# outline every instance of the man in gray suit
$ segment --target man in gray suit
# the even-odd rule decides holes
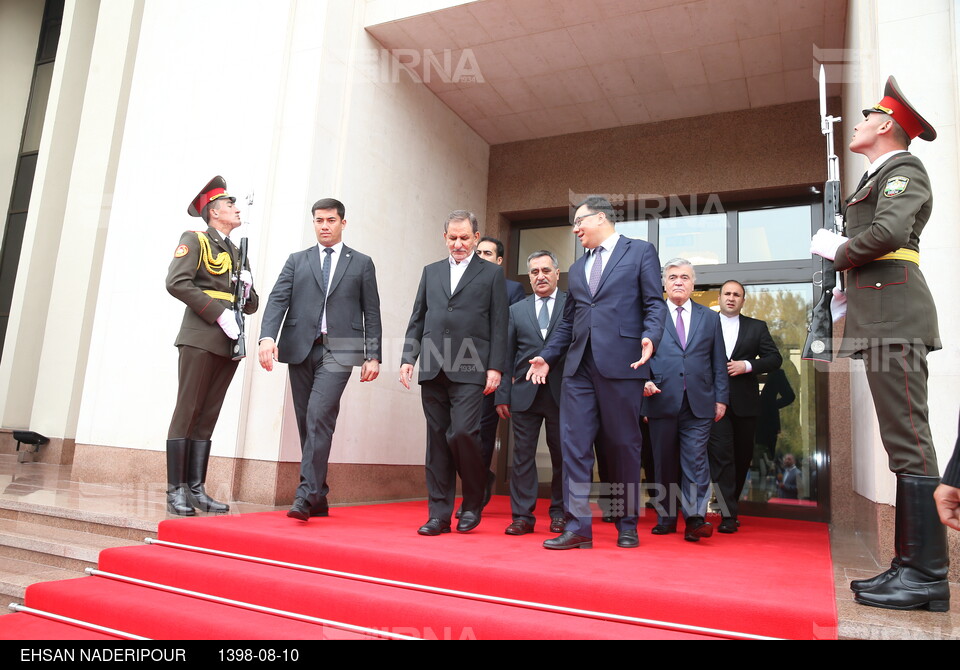
[[[400,372],[400,382],[409,390],[415,362],[420,361],[419,381],[424,412],[427,422],[426,480],[428,491],[429,520],[417,533],[433,537],[449,531],[458,473],[461,479],[463,498],[457,532],[469,532],[479,525],[487,475],[482,456],[480,426],[483,396],[493,393],[499,385],[506,361],[507,303],[503,271],[499,267],[476,257],[475,250],[480,238],[478,220],[469,211],[457,210],[449,215],[444,225],[444,239],[450,254],[447,258],[424,268],[407,331]]]
[[[291,387],[302,450],[300,481],[289,516],[306,522],[311,516],[328,516],[326,475],[332,439],[340,406],[340,398],[354,366],[361,365],[361,382],[372,381],[378,376],[381,356],[381,333],[380,305],[374,265],[371,258],[344,245],[341,236],[346,225],[344,204],[328,197],[315,203],[312,210],[318,245],[290,255],[271,293],[262,321],[259,360],[265,370],[272,371],[275,360],[289,364]]]
[[[534,514],[538,490],[536,455],[542,423],[546,425],[546,438],[552,465],[551,503],[549,510],[551,520],[550,533],[561,534],[565,527],[562,481],[562,458],[560,438],[560,421],[561,375],[548,376],[547,385],[536,385],[525,378],[530,359],[539,354],[562,317],[567,292],[558,290],[559,271],[557,257],[551,251],[536,251],[527,258],[528,271],[534,294],[510,307],[507,346],[509,366],[496,394],[496,409],[501,418],[512,420],[514,435],[513,464],[510,480],[510,494],[513,520],[504,532],[509,535],[522,535],[533,532],[536,520]]]

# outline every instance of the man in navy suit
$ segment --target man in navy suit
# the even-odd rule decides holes
[[[487,471],[483,464],[480,440],[480,421],[484,395],[495,393],[506,365],[506,337],[508,314],[503,273],[499,268],[478,258],[474,250],[480,238],[477,218],[467,210],[455,210],[444,224],[444,240],[450,253],[448,257],[424,268],[408,327],[399,380],[409,390],[418,359],[422,403],[427,423],[426,475],[429,519],[418,531],[419,535],[434,536],[449,532],[458,473],[461,479],[463,499],[457,532],[470,532],[480,524]]]
[[[719,305],[729,381],[729,406],[723,418],[713,425],[708,448],[711,475],[721,506],[722,520],[718,528],[719,533],[735,533],[738,529],[738,505],[753,455],[757,418],[760,412],[760,396],[757,375],[774,371],[782,365],[782,357],[774,342],[764,321],[743,316],[741,312],[745,303],[745,289],[739,281],[729,280],[721,287]]]
[[[328,516],[326,475],[332,439],[340,406],[340,399],[354,367],[361,364],[361,382],[373,381],[378,375],[381,356],[381,333],[380,306],[374,266],[371,258],[344,245],[341,237],[346,224],[344,204],[329,197],[316,202],[312,208],[318,245],[290,255],[271,293],[263,318],[258,356],[261,367],[270,372],[276,360],[288,364],[293,400],[302,449],[300,480],[295,500],[287,516],[306,522],[311,516]]]
[[[561,379],[559,375],[551,375],[547,385],[535,385],[525,379],[530,359],[538,354],[553,335],[561,318],[567,293],[558,289],[559,271],[558,262],[553,252],[542,250],[528,256],[527,265],[534,294],[510,307],[507,346],[509,364],[496,394],[496,410],[501,418],[511,419],[514,433],[513,464],[510,480],[512,522],[504,532],[509,535],[522,535],[533,532],[536,520],[534,514],[538,490],[536,456],[542,424],[546,424],[546,440],[552,464],[551,499],[549,511],[551,533],[563,533],[565,526],[562,486],[562,456],[560,442],[560,407]]]
[[[592,548],[592,517],[589,500],[594,464],[593,445],[602,431],[601,449],[605,449],[615,482],[608,483],[612,495],[624,494],[622,516],[617,517],[618,547],[630,548],[639,546],[636,528],[639,503],[640,452],[642,441],[640,418],[644,381],[650,377],[646,365],[663,333],[666,311],[661,292],[658,255],[652,244],[621,236],[615,229],[616,213],[604,197],[590,196],[576,208],[573,230],[583,247],[589,251],[572,265],[569,272],[569,290],[562,321],[539,357],[533,358],[526,378],[544,384],[548,373],[566,356],[562,371],[561,430],[564,476],[564,503],[569,518],[563,535],[543,542],[546,549]]]
[[[670,315],[650,366],[653,377],[644,387],[645,402],[644,413],[648,417],[654,456],[655,481],[666,498],[659,501],[662,506],[653,533],[659,535],[676,532],[678,502],[686,519],[685,539],[694,542],[712,535],[713,525],[705,521],[710,483],[707,447],[713,423],[723,418],[729,399],[729,388],[724,344],[718,314],[690,300],[697,275],[689,261],[677,258],[666,263],[662,276]]]

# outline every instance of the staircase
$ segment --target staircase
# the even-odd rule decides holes
[[[0,615],[7,615],[10,602],[22,602],[26,587],[34,583],[83,577],[85,569],[96,567],[98,554],[104,549],[140,544],[147,537],[156,538],[157,522],[140,519],[119,514],[93,513],[51,505],[16,501],[0,497]]]

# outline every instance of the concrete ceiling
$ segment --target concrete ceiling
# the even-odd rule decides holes
[[[479,0],[466,4],[366,27],[369,32],[482,137],[494,144],[816,99],[818,94],[814,70],[819,61],[838,64],[842,59],[843,48],[847,0]],[[435,57],[433,66],[423,69],[430,52]],[[839,95],[839,84],[833,84],[827,93]]]

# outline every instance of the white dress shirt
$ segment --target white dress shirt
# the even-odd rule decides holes
[[[602,270],[604,270],[621,235],[620,233],[614,233],[598,246],[603,247],[604,251],[602,255]],[[592,249],[585,263],[585,276],[589,286],[590,277],[593,264],[597,256]]]
[[[540,314],[542,309],[547,309],[548,323],[552,317],[558,289],[555,289],[551,295],[547,297],[545,303],[542,298],[536,295],[536,315],[539,321]],[[550,329],[541,329],[541,334],[544,339],[546,339],[547,331]]]
[[[330,247],[334,251],[330,256],[331,261],[328,282],[328,286],[324,287],[324,291],[329,291],[329,286],[332,282],[336,268],[342,252],[344,243],[340,242]],[[323,251],[326,247],[318,243],[317,247],[320,258],[321,270],[327,254]],[[325,303],[321,320],[321,333],[327,334],[326,311]]]
[[[456,291],[458,285],[470,263],[476,254],[470,254],[461,262],[458,264],[452,255],[448,257],[450,268],[450,278],[451,294]]]

